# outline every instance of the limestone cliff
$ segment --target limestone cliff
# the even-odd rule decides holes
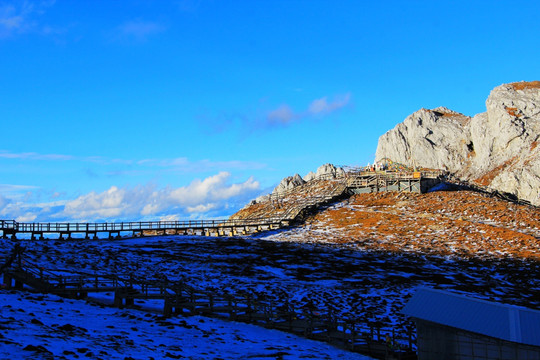
[[[540,205],[540,149],[537,145],[540,138],[540,81],[522,82],[501,85],[492,90],[486,102],[487,111],[473,117],[469,117],[442,107],[431,110],[421,109],[407,117],[404,121],[380,137],[376,153],[376,161],[386,158],[403,163],[422,167],[446,169],[463,179],[471,181],[484,186],[513,194],[536,205]]]

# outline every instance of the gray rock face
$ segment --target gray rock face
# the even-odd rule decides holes
[[[461,167],[467,156],[467,146],[470,142],[467,128],[470,118],[443,107],[432,110],[421,109],[406,118],[403,123],[398,124],[395,128],[380,137],[376,154],[376,161],[388,158],[401,163],[439,169],[447,168],[451,171],[455,171]]]
[[[273,191],[272,193],[274,194],[283,193],[296,187],[305,184],[305,182],[299,174],[295,174],[294,176],[290,176],[283,179]]]
[[[511,193],[536,205],[540,205],[540,160],[538,142],[540,138],[540,81],[500,85],[492,90],[486,102],[487,111],[471,118],[443,107],[430,110],[422,109],[409,116],[400,124],[380,137],[376,154],[376,161],[386,158],[409,165],[448,170],[461,178],[498,190]]]
[[[316,173],[315,173],[312,171],[311,171],[303,177],[303,180],[307,182],[312,180],[316,178]]]
[[[341,167],[337,167],[332,164],[327,163],[319,167],[315,175],[315,178],[334,178],[334,179],[343,175],[344,175],[344,171]]]
[[[324,164],[317,169],[316,173],[310,172],[303,178],[298,174],[284,178],[277,187],[273,190],[272,194],[276,194],[283,193],[296,187],[304,184],[309,181],[317,179],[334,179],[343,175],[344,175],[344,171],[341,167],[337,167],[332,164]],[[267,198],[261,197],[255,200],[257,202],[263,201]]]

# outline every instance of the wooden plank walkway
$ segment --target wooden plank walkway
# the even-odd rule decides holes
[[[347,188],[350,193],[367,193],[391,191],[406,192],[425,193],[428,189],[442,181],[446,178],[446,173],[442,171],[432,171],[403,172],[385,171],[351,171],[347,173]]]
[[[97,223],[22,223],[11,220],[0,220],[0,229],[4,238],[11,237],[15,239],[17,234],[30,234],[32,240],[38,239],[44,239],[44,234],[57,234],[60,239],[72,240],[72,234],[83,234],[85,239],[96,238],[98,233],[107,234],[108,238],[120,238],[121,233],[128,233],[132,237],[164,235],[189,235],[212,236],[231,236],[252,234],[257,232],[277,229],[289,225],[290,221],[286,219],[267,218],[263,219],[229,220],[228,219],[210,220],[171,221],[141,222]]]
[[[9,288],[21,289],[25,286],[43,293],[50,293],[73,298],[84,298],[90,293],[103,292],[114,293],[113,305],[120,308],[134,306],[136,300],[156,299],[163,301],[163,317],[178,315],[188,316],[200,315],[228,320],[244,322],[292,333],[312,339],[327,342],[333,345],[381,359],[386,359],[391,355],[401,359],[416,359],[415,342],[412,323],[401,329],[407,328],[407,332],[396,332],[395,329],[378,322],[368,322],[353,318],[339,318],[332,313],[318,310],[312,307],[297,309],[286,299],[278,303],[252,294],[230,294],[223,290],[205,291],[199,290],[180,282],[161,280],[152,281],[134,277],[133,274],[127,276],[74,273],[59,273],[41,268],[22,258],[24,248],[16,246],[13,253],[0,268],[5,286]]]

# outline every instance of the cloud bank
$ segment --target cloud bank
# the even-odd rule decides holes
[[[28,204],[23,201],[10,199],[0,195],[0,216],[4,219],[14,219],[21,222],[42,221],[77,221],[81,222],[104,221],[132,221],[147,220],[221,217],[228,214],[231,208],[237,208],[260,193],[260,184],[252,177],[243,182],[235,183],[230,182],[231,174],[227,172],[219,172],[218,174],[202,179],[197,179],[186,186],[175,188],[171,187],[159,188],[151,184],[132,187],[123,187],[111,186],[108,190],[101,192],[91,192],[80,196],[72,200],[38,204]]]

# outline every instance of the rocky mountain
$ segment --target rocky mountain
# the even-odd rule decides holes
[[[540,81],[511,83],[499,86],[492,90],[486,102],[486,112],[470,117],[442,107],[430,110],[421,109],[407,117],[404,121],[380,137],[376,153],[376,162],[388,157],[396,162],[422,167],[446,169],[461,179],[494,189],[512,194],[535,205],[540,205],[540,160],[538,142],[540,138]]]

